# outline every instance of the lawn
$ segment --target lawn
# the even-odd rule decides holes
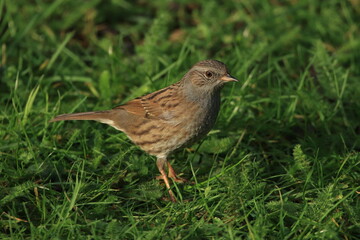
[[[360,239],[360,0],[315,0],[171,1],[139,1],[0,0],[0,239]],[[143,152],[122,133],[104,124],[88,121],[49,122],[54,116],[64,113],[109,109],[137,97],[162,88],[181,79],[192,65],[203,59],[216,59],[226,63],[232,75],[241,81],[225,85],[222,94],[222,107],[215,126],[203,141],[173,154],[170,161],[175,169],[195,184],[172,183],[178,203],[163,200],[168,195],[164,184],[155,179],[158,174],[156,158]]]

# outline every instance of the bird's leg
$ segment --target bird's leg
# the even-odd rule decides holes
[[[172,167],[170,163],[171,162],[167,162],[168,170],[168,177],[170,177],[174,181],[179,183],[183,183],[189,181],[186,179],[178,177],[175,171]]]
[[[161,176],[158,176],[157,179],[162,179],[164,181],[169,193],[171,201],[173,202],[177,202],[176,201],[175,197],[170,187],[169,179],[168,178],[165,172],[164,167],[165,163],[167,162],[166,158],[158,158],[157,161],[157,165],[158,169],[161,174]]]

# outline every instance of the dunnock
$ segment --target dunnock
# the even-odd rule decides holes
[[[183,182],[185,179],[178,178],[173,168],[167,160],[168,155],[178,149],[191,144],[205,136],[210,130],[214,124],[219,111],[220,103],[220,90],[226,82],[238,81],[230,75],[224,63],[214,60],[205,60],[197,63],[190,69],[180,81],[160,90],[135,99],[110,110],[59,115],[49,122],[68,120],[95,120],[109,125],[123,132],[137,145],[146,152],[157,157],[157,166],[161,174],[158,178],[164,180],[172,201],[176,201],[173,193],[170,188],[169,177],[178,182]],[[166,163],[168,167],[168,178],[164,169]]]

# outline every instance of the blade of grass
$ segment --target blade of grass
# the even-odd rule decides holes
[[[71,32],[66,35],[64,40],[63,41],[59,46],[55,52],[50,59],[48,65],[46,67],[47,70],[51,68],[60,54],[64,49],[66,45],[73,36],[74,34],[74,32]]]
[[[40,85],[37,85],[30,93],[26,104],[25,106],[24,113],[22,121],[22,125],[25,126],[27,122],[29,113],[31,112],[33,105],[35,99],[37,95],[40,88]]]

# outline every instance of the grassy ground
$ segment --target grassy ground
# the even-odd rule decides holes
[[[245,1],[154,1],[89,0],[85,1],[56,0],[52,1],[0,0],[0,159],[0,239],[360,239],[360,28],[360,4],[359,0]],[[144,153],[131,143],[125,135],[108,126],[93,122],[71,122],[47,123],[57,114],[110,108],[179,80],[194,62],[209,58],[221,60],[227,64],[232,74],[240,79],[240,83],[227,85],[223,92],[223,106],[216,125],[205,141],[172,155],[173,166],[186,177],[195,181],[195,185],[174,184],[174,190],[179,200],[176,204],[160,200],[166,193],[165,187],[153,178],[158,174],[154,158]]]

